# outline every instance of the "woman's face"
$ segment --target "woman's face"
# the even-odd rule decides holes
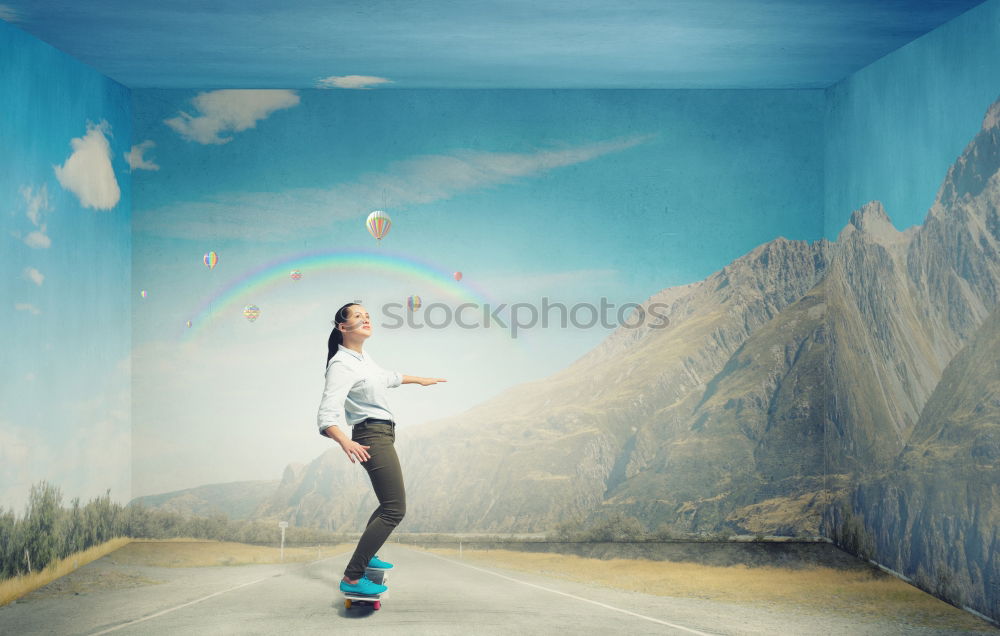
[[[370,316],[366,309],[360,305],[353,305],[347,309],[347,320],[341,324],[341,328],[345,333],[351,333],[360,335],[366,337],[371,335],[371,325]]]

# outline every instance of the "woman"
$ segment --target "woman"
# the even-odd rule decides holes
[[[361,594],[380,594],[388,588],[364,577],[366,567],[392,568],[392,564],[379,560],[376,553],[405,515],[405,492],[399,461],[394,448],[395,422],[386,400],[387,389],[404,384],[432,385],[447,380],[403,375],[381,369],[363,349],[364,342],[371,336],[372,328],[369,314],[361,304],[349,303],[337,311],[332,332],[329,339],[325,387],[318,414],[318,422],[320,433],[337,441],[352,463],[358,460],[367,471],[380,504],[370,518],[344,574],[340,587],[342,591]]]

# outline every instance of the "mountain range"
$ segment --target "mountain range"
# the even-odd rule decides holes
[[[1000,279],[1000,101],[989,108],[981,130],[950,169],[923,224],[898,232],[877,200],[856,211],[834,242],[772,239],[700,282],[664,290],[645,301],[667,305],[668,328],[620,328],[592,351],[552,377],[515,387],[459,415],[401,432],[397,445],[408,484],[407,531],[540,532],[567,521],[585,523],[619,513],[636,518],[651,530],[828,536],[917,581],[925,588],[991,616],[1000,616],[1000,545],[997,538],[1000,480],[997,301]],[[307,466],[292,467],[255,514],[338,530],[359,530],[376,504],[365,474],[334,447]]]
[[[213,484],[166,493],[137,497],[131,502],[147,507],[181,514],[185,516],[199,516],[206,517],[221,514],[231,519],[240,520],[251,518],[262,501],[273,494],[280,482],[276,480],[269,481],[254,481]]]

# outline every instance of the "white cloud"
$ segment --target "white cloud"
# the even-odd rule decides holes
[[[45,233],[46,229],[46,225],[42,224],[40,230],[29,233],[24,239],[25,244],[33,248],[42,249],[51,247],[51,240]]]
[[[316,84],[317,88],[369,89],[372,86],[393,82],[386,78],[372,76],[352,75],[346,76],[332,76],[318,80]]]
[[[45,277],[43,274],[36,269],[31,267],[26,267],[24,270],[24,276],[29,280],[36,284],[36,285],[41,286],[44,281]]]
[[[95,125],[88,122],[86,136],[70,140],[73,152],[63,165],[54,167],[56,176],[62,186],[76,195],[84,207],[105,210],[113,209],[120,199],[120,191],[111,161],[111,149],[106,134],[110,134],[110,125],[105,121]]]
[[[124,155],[127,162],[132,170],[146,170],[155,171],[160,169],[160,166],[156,164],[151,160],[144,157],[144,153],[157,145],[151,140],[147,140],[139,144],[133,145],[130,151]]]
[[[20,191],[26,205],[26,216],[37,229],[22,239],[31,248],[42,249],[51,247],[51,241],[46,232],[47,225],[43,222],[43,213],[51,210],[48,194],[47,187],[44,183],[37,190],[28,186],[21,186]],[[15,234],[19,239],[21,234]]]
[[[232,90],[228,89],[201,93],[191,101],[199,113],[194,115],[181,111],[178,116],[164,122],[187,140],[203,144],[224,144],[232,140],[233,136],[223,137],[222,133],[243,131],[255,127],[257,122],[266,118],[275,111],[293,107],[299,104],[300,98],[296,92],[288,90]]]
[[[38,315],[42,312],[38,308],[33,305],[29,303],[15,303],[14,306],[15,310],[20,311],[25,311],[30,313],[34,315]]]
[[[160,235],[190,238],[210,236],[214,238],[252,238],[256,240],[285,240],[295,237],[304,230],[324,226],[335,220],[353,218],[366,214],[373,202],[382,201],[385,195],[396,207],[433,203],[475,189],[495,186],[622,151],[648,141],[650,137],[629,137],[569,148],[528,153],[500,153],[457,151],[451,154],[417,156],[391,164],[385,173],[364,175],[357,182],[341,184],[328,189],[300,189],[263,193],[223,193],[210,199],[183,203],[153,210],[140,210],[134,217],[135,229]]]
[[[20,192],[25,200],[27,207],[26,215],[35,226],[39,228],[41,221],[41,212],[51,210],[48,197],[47,185],[43,184],[36,192],[32,187],[22,186]]]
[[[0,19],[9,22],[18,22],[21,18],[19,12],[7,5],[0,4]]]

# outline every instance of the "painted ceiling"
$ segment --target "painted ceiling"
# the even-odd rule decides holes
[[[168,88],[814,88],[829,86],[975,6],[983,0],[422,0],[0,0],[0,18],[86,63],[126,86]]]

